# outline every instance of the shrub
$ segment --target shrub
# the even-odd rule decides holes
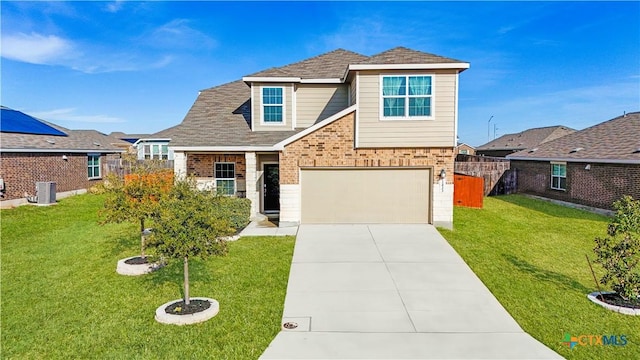
[[[601,278],[600,282],[605,285],[612,284],[612,289],[627,300],[636,300],[640,295],[640,200],[635,200],[629,196],[625,196],[613,204],[616,211],[614,218],[608,226],[608,237],[594,239],[597,246],[593,249],[597,257],[595,262],[601,264],[605,271],[605,275]]]
[[[249,224],[251,204],[250,200],[245,198],[238,198],[222,196],[217,196],[215,199],[215,204],[220,217],[227,220],[233,228],[237,230],[242,229]]]

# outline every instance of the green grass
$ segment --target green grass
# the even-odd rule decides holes
[[[584,254],[593,260],[594,237],[605,236],[609,219],[598,215],[516,195],[508,196],[485,198],[484,209],[475,209],[456,207],[454,211],[454,231],[440,229],[441,233],[457,251],[525,331],[567,359],[640,359],[640,317],[617,314],[592,303],[585,295],[597,289]],[[561,343],[566,332],[573,336],[584,335],[626,335],[628,342],[626,346],[577,346],[571,350]],[[594,268],[598,277],[603,273],[600,267],[594,263]]]
[[[81,195],[61,200],[57,205],[49,207],[24,206],[1,212],[1,347],[2,359],[166,359],[170,358],[211,359],[257,359],[279,330],[294,241],[294,237],[262,237],[244,238],[229,244],[229,256],[190,261],[190,295],[214,298],[220,302],[220,311],[217,316],[203,323],[187,326],[162,325],[154,320],[155,309],[164,303],[182,297],[182,262],[175,262],[152,274],[135,277],[118,275],[115,271],[117,259],[137,255],[139,240],[136,225],[121,224],[97,225],[97,211],[102,205],[102,196]]]

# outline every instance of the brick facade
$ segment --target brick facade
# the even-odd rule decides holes
[[[511,160],[511,168],[516,169],[518,178],[518,192],[541,196],[554,199],[604,209],[612,209],[612,203],[624,195],[630,195],[640,200],[640,164],[617,164],[589,163],[590,169],[585,169],[588,163],[567,162],[566,190],[555,190],[550,188],[551,180],[551,166],[549,161],[521,161]]]
[[[215,169],[214,164],[218,162],[226,162],[235,163],[235,175],[237,180],[244,180],[246,172],[246,163],[244,154],[194,154],[190,153],[187,157],[187,174],[200,178],[215,178]]]
[[[299,184],[299,167],[389,167],[434,166],[434,183],[439,180],[439,173],[442,168],[446,169],[448,183],[453,183],[453,176],[455,153],[453,148],[382,148],[370,149],[354,148],[354,136],[355,120],[354,113],[350,113],[342,118],[286,146],[280,154],[280,184]]]
[[[35,195],[36,182],[49,181],[56,182],[56,192],[62,192],[87,189],[101,182],[101,179],[89,180],[87,170],[87,154],[81,154],[65,153],[67,160],[62,159],[63,153],[5,153],[0,154],[0,178],[4,179],[6,190],[5,197],[1,200],[10,200],[24,198],[24,193]],[[105,176],[107,155],[101,155],[101,175]]]

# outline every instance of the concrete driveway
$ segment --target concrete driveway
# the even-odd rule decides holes
[[[288,330],[283,328],[259,359],[557,359],[561,357],[525,333],[433,226],[427,225],[301,225],[298,231],[284,308],[283,323],[296,323],[298,328]]]

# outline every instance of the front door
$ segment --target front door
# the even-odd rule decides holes
[[[279,211],[280,207],[279,196],[279,164],[264,164],[263,167],[264,172],[263,175],[263,202],[264,212],[272,212]]]

